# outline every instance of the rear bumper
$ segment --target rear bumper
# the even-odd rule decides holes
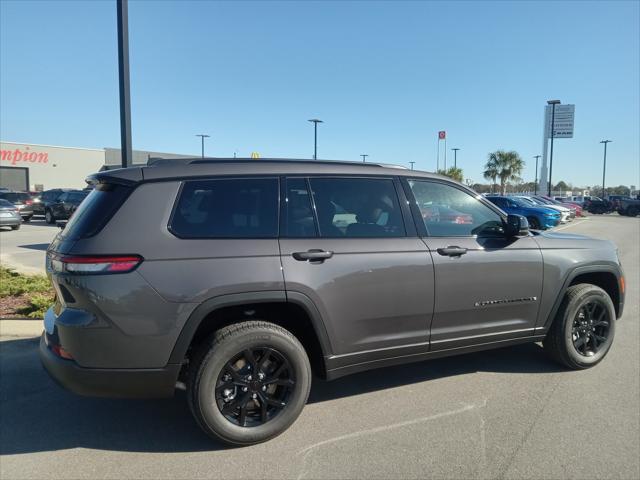
[[[79,395],[118,398],[156,398],[169,397],[173,395],[181,365],[168,365],[164,368],[154,369],[96,369],[79,367],[73,360],[62,359],[52,352],[48,345],[47,331],[44,331],[40,341],[39,355],[44,368],[55,381],[65,388]]]
[[[18,215],[19,216],[13,217],[4,217],[0,218],[0,226],[14,226],[22,224],[22,217]]]

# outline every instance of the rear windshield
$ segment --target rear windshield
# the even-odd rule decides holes
[[[99,184],[92,192],[88,194],[74,213],[64,229],[61,233],[61,237],[71,239],[85,238],[90,237],[98,233],[112,217],[125,200],[131,191],[131,188],[120,185],[108,184]]]
[[[11,192],[9,193],[0,193],[0,198],[6,199],[7,200],[11,202],[23,202],[30,199],[30,195],[26,193],[19,193]]]

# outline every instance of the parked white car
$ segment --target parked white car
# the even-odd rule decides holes
[[[553,209],[557,211],[561,214],[560,222],[563,224],[568,222],[571,214],[571,210],[569,208],[561,206],[562,205],[548,204],[544,203],[534,198],[526,196],[517,196],[517,198],[523,199],[529,203],[533,206],[542,206],[547,207]]]

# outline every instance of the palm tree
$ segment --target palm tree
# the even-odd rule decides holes
[[[524,167],[525,163],[516,151],[507,151],[499,150],[489,154],[488,160],[485,166],[484,177],[492,180],[495,186],[496,177],[500,179],[500,191],[503,196],[506,192],[506,186],[509,181],[514,181],[518,180]]]
[[[485,165],[485,169],[483,173],[484,177],[485,178],[492,181],[492,186],[491,193],[495,193],[495,189],[496,179],[499,174],[499,169],[497,163],[496,158],[494,154],[490,154],[487,162]]]
[[[446,170],[441,169],[437,171],[438,174],[446,176],[451,178],[459,182],[463,182],[464,177],[463,170],[460,168],[455,167],[451,167]]]

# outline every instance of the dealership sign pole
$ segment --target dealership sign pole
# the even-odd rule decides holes
[[[552,189],[551,166],[552,158],[550,159],[549,166],[547,161],[548,145],[548,140],[551,139],[553,149],[553,139],[562,138],[572,138],[574,129],[575,105],[555,103],[560,101],[551,101],[545,106],[543,128],[542,163],[540,173],[540,184],[538,190],[550,194]]]
[[[118,54],[119,78],[120,114],[121,144],[121,162],[123,168],[129,167],[132,163],[131,122],[129,66],[128,17],[128,0],[116,0],[117,6]]]

